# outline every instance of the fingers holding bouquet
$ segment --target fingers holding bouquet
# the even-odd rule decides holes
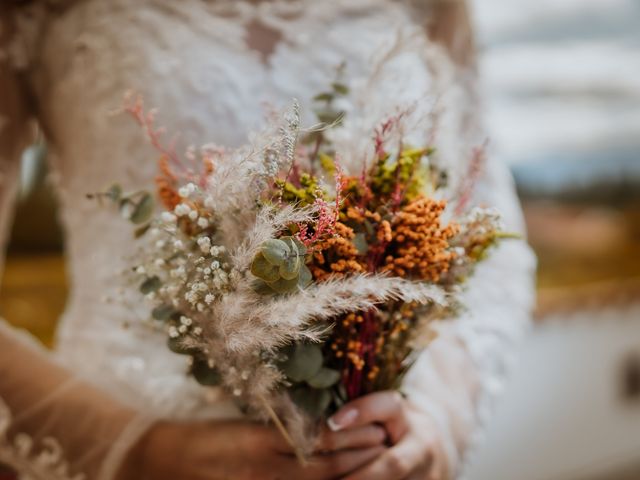
[[[377,458],[346,476],[345,480],[441,480],[448,478],[446,457],[437,437],[437,432],[428,416],[421,412],[399,393],[395,391],[383,391],[364,396],[353,401],[346,405],[328,420],[328,424],[333,431],[342,433],[358,431],[369,426],[384,426],[388,447]]]

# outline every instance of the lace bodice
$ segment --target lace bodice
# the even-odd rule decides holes
[[[164,337],[136,327],[148,313],[146,307],[122,291],[122,272],[137,247],[130,230],[115,213],[86,200],[86,193],[98,191],[114,180],[129,189],[148,187],[156,171],[155,157],[143,136],[127,117],[116,114],[125,91],[132,89],[143,94],[147,104],[159,108],[159,123],[178,134],[181,145],[216,143],[234,146],[246,142],[248,134],[264,122],[265,102],[279,108],[297,97],[303,106],[303,121],[312,125],[311,98],[335,79],[337,67],[344,64],[344,79],[353,92],[344,106],[347,112],[344,140],[358,130],[367,138],[375,122],[409,105],[418,105],[413,114],[439,150],[439,160],[450,168],[452,194],[463,184],[472,148],[480,143],[474,96],[465,72],[453,67],[439,49],[431,45],[407,3],[381,0],[276,0],[267,2],[186,0],[85,0],[50,8],[39,5],[23,11],[18,18],[19,34],[10,51],[13,65],[24,72],[38,106],[39,115],[52,144],[52,176],[60,195],[71,286],[70,298],[59,328],[56,351],[63,364],[107,390],[131,407],[162,416],[234,416],[235,409],[212,391],[204,391],[185,375],[185,359],[168,351],[162,344]],[[457,462],[460,439],[477,421],[476,394],[456,390],[447,380],[449,365],[464,362],[469,351],[477,366],[479,383],[489,386],[499,380],[505,354],[500,343],[517,336],[526,324],[531,300],[530,257],[523,244],[507,246],[484,265],[469,291],[468,314],[445,329],[434,346],[435,355],[425,355],[409,377],[407,386],[440,421],[453,463]],[[485,186],[478,190],[484,201],[499,205],[512,229],[521,230],[520,216],[508,177],[500,166],[489,166]],[[357,156],[358,144],[341,144]]]

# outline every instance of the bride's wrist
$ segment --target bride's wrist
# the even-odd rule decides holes
[[[147,479],[159,480],[179,478],[175,469],[178,462],[174,461],[179,457],[179,451],[181,442],[178,438],[180,430],[168,421],[157,421],[139,441],[136,446],[132,449],[122,467],[118,476],[118,480],[138,480]]]

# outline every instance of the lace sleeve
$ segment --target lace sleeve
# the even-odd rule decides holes
[[[140,479],[138,472],[125,472],[121,467],[131,448],[147,430],[152,420],[128,410],[57,365],[50,354],[34,339],[10,327],[0,317],[0,463],[10,467],[24,480],[62,480],[130,478]],[[0,11],[0,274],[2,269],[16,191],[20,153],[27,142],[30,118],[21,94],[21,87],[2,48],[11,32],[6,2],[1,2]]]
[[[437,338],[420,357],[407,375],[403,388],[415,405],[427,413],[438,427],[448,457],[449,471],[454,479],[464,474],[463,463],[465,452],[482,437],[482,428],[505,381],[512,353],[528,328],[535,297],[534,281],[535,257],[524,239],[504,242],[479,266],[465,287],[461,300],[465,310],[455,320],[441,324]],[[449,124],[443,133],[455,135],[449,142],[462,148],[453,147],[454,157],[464,157],[469,148],[483,142],[482,129],[478,127],[477,84],[473,38],[465,1],[446,0],[441,2],[416,2],[424,7],[422,14],[428,19],[427,28],[431,40],[441,45],[457,66],[441,78],[441,90],[459,95],[451,112],[462,115]],[[511,175],[506,166],[490,156],[467,204],[494,207],[500,212],[506,231],[524,233],[524,222]],[[453,171],[456,177],[452,181],[464,185],[468,167],[462,165]]]
[[[462,300],[465,310],[455,321],[442,324],[437,338],[419,359],[407,376],[405,389],[414,402],[428,411],[440,428],[447,452],[451,472],[459,472],[464,451],[479,438],[481,426],[489,413],[494,398],[500,391],[505,380],[510,358],[519,340],[527,330],[534,301],[534,279],[535,258],[524,240],[508,240],[491,252],[489,259],[479,265],[466,287]],[[524,232],[522,217],[512,180],[506,166],[494,161],[488,164],[476,191],[475,204],[494,206],[500,211],[507,231]]]

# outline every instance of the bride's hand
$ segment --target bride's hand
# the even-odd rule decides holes
[[[334,431],[347,432],[352,429],[358,429],[368,425],[383,425],[387,433],[389,447],[375,460],[346,476],[344,480],[440,480],[448,478],[446,457],[437,436],[437,432],[430,417],[396,392],[386,391],[368,395],[350,402],[328,420],[328,424]]]
[[[150,431],[139,450],[137,470],[144,472],[144,477],[159,480],[169,479],[192,480],[232,479],[237,480],[270,480],[300,478],[312,480],[340,478],[370,462],[384,452],[385,430],[379,426],[367,425],[342,432],[323,431],[318,441],[315,454],[310,458],[307,466],[301,466],[289,446],[278,431],[272,427],[241,421],[222,421],[202,423],[183,423],[161,422]],[[141,478],[139,474],[131,478]]]

